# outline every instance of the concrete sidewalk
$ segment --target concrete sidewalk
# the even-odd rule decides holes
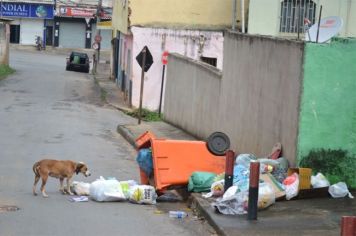
[[[342,216],[347,216],[356,215],[356,200],[347,198],[338,199],[326,198],[320,198],[277,202],[267,209],[259,212],[257,221],[246,221],[247,215],[237,216],[230,216],[218,214],[211,206],[212,200],[208,200],[201,197],[201,194],[191,194],[192,207],[210,223],[220,235],[261,235],[265,236],[272,235],[321,235],[325,236],[330,235],[340,235],[340,224]],[[171,125],[164,122],[144,122],[139,125],[121,125],[117,127],[117,131],[130,143],[135,147],[135,139],[146,131],[152,132],[159,138],[190,140],[194,140],[195,138],[183,131]],[[122,95],[115,83],[104,78],[97,79],[98,83],[103,89],[107,90],[107,102],[113,106],[121,110],[129,110],[121,95]]]

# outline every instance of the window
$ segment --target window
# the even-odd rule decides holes
[[[203,57],[200,57],[201,61],[216,67],[217,65],[217,58],[205,57],[201,56]]]
[[[283,0],[281,3],[280,27],[280,32],[289,33],[297,33],[299,28],[299,32],[304,33],[304,19],[308,19],[313,25],[315,23],[315,19],[316,5],[312,0]]]

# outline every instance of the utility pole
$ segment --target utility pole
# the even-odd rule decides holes
[[[236,16],[237,4],[237,0],[232,0],[232,6],[233,4],[232,11],[232,31],[235,31],[236,29]]]
[[[97,14],[97,33],[96,33],[101,39],[101,29],[98,29],[98,22],[99,24],[101,20],[102,6],[102,0],[98,0],[97,12],[96,16]],[[97,57],[97,61],[99,64],[100,58],[100,53],[101,45],[101,41],[98,42]]]

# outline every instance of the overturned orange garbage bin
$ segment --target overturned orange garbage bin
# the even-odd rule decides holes
[[[156,190],[160,191],[165,189],[168,187],[176,185],[184,185],[188,183],[189,178],[193,172],[198,171],[211,172],[219,174],[225,171],[225,156],[214,156],[207,148],[206,142],[202,141],[170,140],[156,138],[152,133],[147,131],[138,138],[136,140],[136,145],[137,149],[147,148],[151,147],[152,151],[153,167],[154,182]],[[148,178],[142,170],[140,170],[141,182],[143,184],[148,184]]]

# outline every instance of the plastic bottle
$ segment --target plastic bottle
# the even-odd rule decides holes
[[[169,217],[172,218],[179,218],[179,219],[187,217],[188,215],[186,212],[182,211],[169,211]]]

